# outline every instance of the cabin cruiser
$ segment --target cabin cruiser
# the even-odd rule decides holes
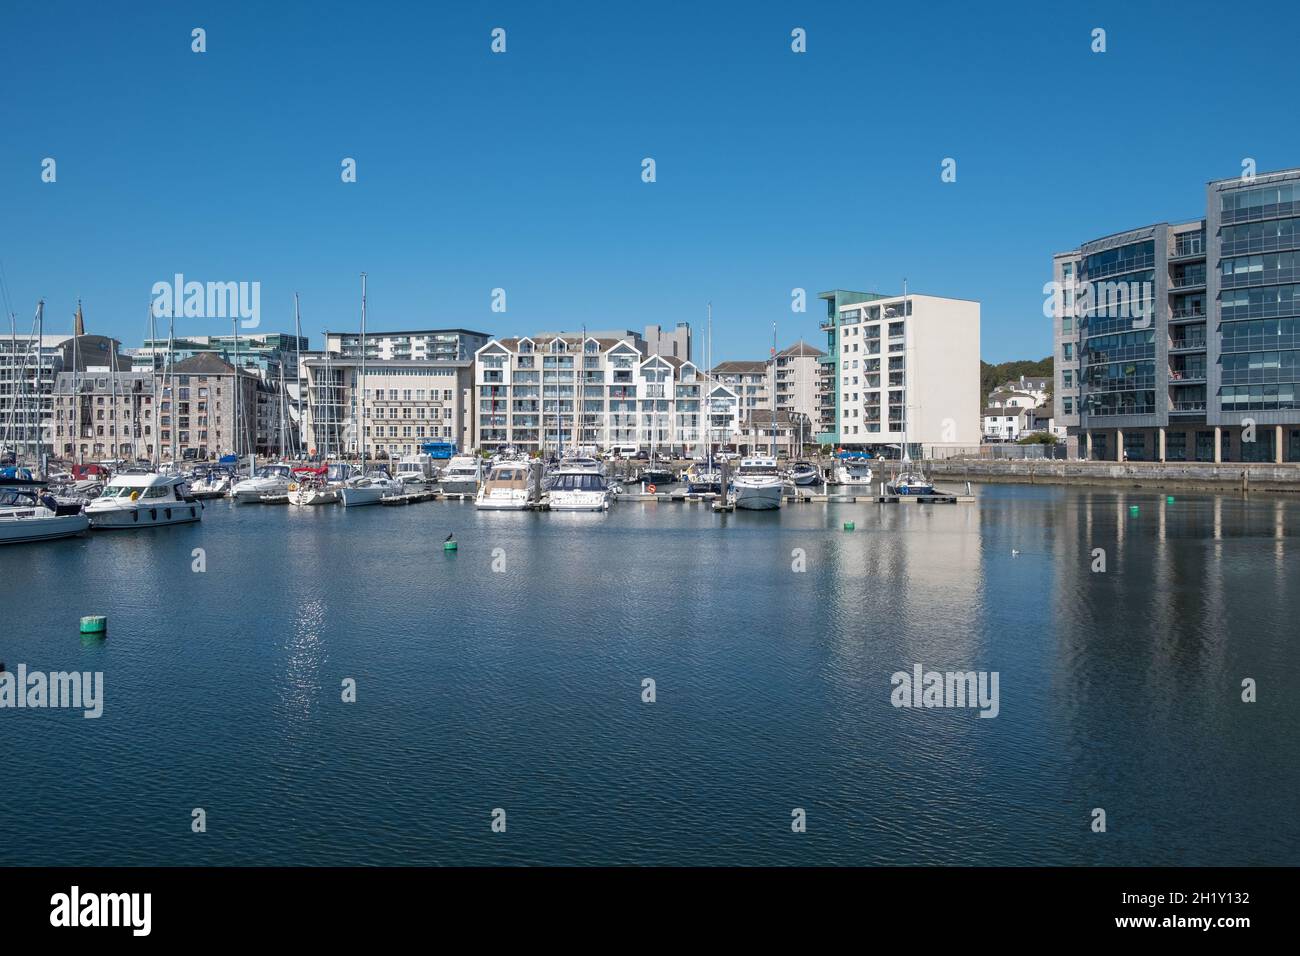
[[[111,479],[101,495],[87,505],[85,511],[93,529],[126,528],[187,523],[201,520],[203,506],[190,492],[185,479],[179,475],[168,475],[145,471],[121,473]]]
[[[548,476],[548,503],[550,511],[606,511],[611,503],[611,490],[605,478],[599,471],[577,465],[562,466]]]
[[[473,455],[455,455],[443,470],[440,480],[441,491],[446,494],[477,494],[482,472],[481,459]]]
[[[822,482],[822,476],[818,468],[810,462],[804,461],[796,461],[791,466],[788,472],[789,479],[795,486],[810,486]]]
[[[687,489],[689,494],[705,494],[710,493],[721,494],[722,490],[720,468],[705,461],[695,461],[687,470],[686,475]]]
[[[776,459],[768,457],[742,458],[732,483],[734,504],[737,508],[751,510],[767,510],[780,508],[783,500],[784,481],[777,467]]]
[[[197,474],[191,482],[190,490],[193,495],[200,500],[224,497],[228,495],[234,482],[234,478],[231,472],[223,468],[219,469],[215,468],[203,473]]]
[[[530,506],[532,468],[542,466],[520,461],[509,461],[493,466],[477,495],[476,506],[478,510],[525,510]]]
[[[862,456],[856,456],[842,455],[835,466],[834,479],[834,484],[841,486],[863,486],[870,488],[873,477],[870,459]]]
[[[544,488],[550,490],[560,475],[565,472],[579,472],[604,476],[604,465],[594,457],[581,457],[568,457],[561,459],[554,469],[548,470],[544,484]]]
[[[291,467],[286,464],[271,464],[256,470],[253,476],[237,482],[231,487],[230,497],[239,503],[260,502],[262,498],[287,495],[292,476]]]
[[[430,455],[425,453],[402,456],[397,465],[396,479],[405,484],[416,484],[431,483],[437,479],[437,470]]]
[[[25,482],[21,486],[0,484],[0,544],[29,542],[70,537],[84,533],[90,526],[89,520],[79,507],[74,513],[62,513],[51,495],[42,495],[39,484],[29,485]]]
[[[383,499],[403,494],[402,483],[389,475],[386,469],[376,469],[361,477],[353,478],[341,486],[340,495],[344,507],[353,507],[377,504]]]

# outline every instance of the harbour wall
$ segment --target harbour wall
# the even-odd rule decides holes
[[[926,462],[925,469],[931,476],[973,481],[1039,484],[1074,484],[1238,492],[1244,491],[1300,493],[1300,464],[1169,462],[1115,462],[1076,460],[997,460],[950,459]]]

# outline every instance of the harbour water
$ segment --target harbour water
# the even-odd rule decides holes
[[[292,508],[210,502],[202,524],[92,535],[0,551],[0,661],[46,671],[103,671],[104,712],[94,721],[73,710],[1,710],[0,864],[1294,864],[1300,849],[1295,803],[1300,787],[1300,501],[1069,488],[977,485],[977,502],[959,505],[790,505],[777,512],[715,514],[705,506],[619,503],[606,514],[477,513],[471,504],[440,502],[401,508]],[[892,707],[891,673],[925,669],[999,672],[999,712]],[[108,615],[105,640],[78,636],[83,614]],[[1258,702],[1242,703],[1242,679],[1257,681]],[[491,832],[493,808],[507,810],[507,832]],[[806,810],[807,833],[791,832],[792,809]],[[206,811],[206,833],[191,832],[193,808]],[[356,679],[356,703],[341,701],[343,679]],[[1096,807],[1106,810],[1106,833],[1091,832]],[[655,702],[643,702],[643,679],[655,680]],[[450,531],[460,550],[443,552]]]

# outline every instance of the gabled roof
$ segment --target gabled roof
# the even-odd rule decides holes
[[[720,363],[714,367],[713,374],[764,374],[767,369],[767,361],[754,361],[740,360],[738,361],[728,361]]]
[[[777,353],[777,358],[786,357],[820,357],[828,354],[814,346],[800,340],[799,342]]]
[[[234,373],[234,366],[226,362],[213,352],[202,352],[174,364],[171,369],[180,374],[206,374],[229,375]]]

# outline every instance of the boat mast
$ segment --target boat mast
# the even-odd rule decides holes
[[[361,470],[364,475],[366,468],[366,431],[367,427],[366,416],[366,286],[367,274],[363,271],[360,275],[362,288],[361,301],[361,317],[360,338],[361,352],[360,375],[360,423],[358,427],[361,449],[360,454]]]
[[[37,473],[43,476],[45,471],[42,466],[43,448],[43,427],[42,423],[43,411],[42,381],[43,377],[43,321],[44,299],[38,301],[37,320],[37,372],[35,392],[37,405],[36,418],[37,445],[36,458]]]
[[[171,436],[172,468],[176,468],[179,419],[179,406],[175,385],[174,362],[174,329],[175,307],[174,303],[169,320],[169,331],[167,361],[167,388],[170,398],[169,406],[170,414],[169,430]]]
[[[156,322],[156,304],[151,302],[149,312],[151,380],[152,423],[154,427],[152,436],[151,453],[151,469],[156,472],[158,467],[160,454],[158,425],[160,424],[160,415],[161,405],[158,384]]]
[[[777,328],[775,320],[772,327],[773,333],[771,353],[773,364],[773,388],[771,414],[771,452],[775,464],[777,457],[776,431],[776,399],[775,392],[776,342]]]
[[[298,411],[294,442],[298,457],[302,457],[302,443],[304,419],[302,399],[303,393],[301,366],[301,334],[299,294],[295,291],[295,353],[296,395],[295,404]]]
[[[241,434],[240,415],[240,383],[238,378],[239,360],[239,350],[238,321],[237,316],[232,316],[232,329],[234,340],[233,363],[234,372],[232,379],[234,396],[233,401],[234,444],[233,452],[236,457],[236,467],[238,467],[238,457],[240,453],[240,438]],[[253,472],[250,468],[250,478]]]
[[[708,467],[711,474],[713,467],[713,435],[712,394],[712,310],[711,300],[707,304],[707,329],[705,387],[706,407],[708,418],[708,428],[706,438]]]

